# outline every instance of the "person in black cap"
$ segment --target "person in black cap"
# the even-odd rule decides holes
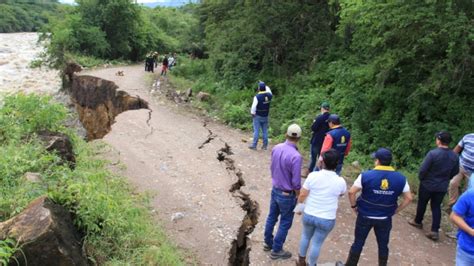
[[[375,168],[360,174],[349,191],[348,194],[352,210],[357,214],[357,218],[354,232],[355,238],[350,250],[345,266],[353,266],[357,265],[364,245],[367,237],[372,228],[374,229],[377,241],[378,247],[379,266],[383,266],[387,265],[389,253],[388,245],[392,226],[392,216],[406,207],[412,200],[412,195],[406,177],[396,171],[390,166],[392,159],[392,155],[390,150],[385,148],[379,148],[372,156],[375,160]],[[403,201],[399,206],[397,202],[400,195],[403,195]],[[360,196],[356,199],[356,194],[361,191]]]
[[[329,129],[328,119],[330,115],[330,106],[328,102],[322,102],[320,106],[320,113],[315,119],[311,127],[312,132],[313,132],[310,144],[310,148],[311,158],[307,173],[302,174],[305,176],[316,169],[316,161],[318,160],[323,143],[325,136]]]
[[[452,140],[451,136],[448,132],[442,131],[435,134],[435,140],[437,148],[428,152],[419,170],[419,175],[420,183],[418,197],[417,209],[415,219],[408,222],[411,225],[422,230],[423,225],[422,223],[428,202],[431,201],[432,221],[431,231],[425,235],[435,241],[439,239],[439,232],[441,217],[441,203],[448,190],[450,180],[459,172],[459,162],[457,154],[449,148],[449,144]]]
[[[344,158],[349,154],[351,147],[352,141],[350,132],[342,126],[339,116],[335,114],[331,114],[328,118],[328,123],[330,130],[326,133],[320,153],[324,153],[332,148],[339,152],[340,156],[337,168],[336,169],[336,174],[340,175],[343,165]],[[322,158],[320,157],[317,164],[317,168],[321,168]]]

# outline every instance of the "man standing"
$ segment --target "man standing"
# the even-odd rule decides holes
[[[336,174],[340,175],[343,165],[344,158],[349,154],[351,147],[352,141],[350,132],[343,127],[342,127],[339,116],[335,114],[331,114],[328,118],[328,123],[330,130],[327,132],[322,145],[321,154],[331,149],[331,148],[337,150],[340,155],[339,163],[336,169]],[[318,163],[318,168],[320,168],[322,162],[322,158],[319,158]]]
[[[317,116],[313,123],[311,128],[313,132],[310,145],[311,159],[308,169],[308,173],[309,173],[315,170],[316,162],[318,160],[323,143],[325,136],[329,129],[328,119],[330,115],[330,106],[328,102],[323,102],[320,106],[320,110],[321,114]],[[304,175],[307,176],[307,174]]]
[[[348,192],[351,207],[357,215],[355,230],[355,240],[351,247],[345,266],[352,266],[357,265],[364,245],[367,237],[371,229],[374,228],[375,233],[378,245],[379,266],[383,266],[387,265],[389,253],[388,245],[392,226],[392,216],[402,210],[412,201],[412,197],[408,183],[405,176],[395,170],[390,166],[392,159],[391,151],[385,148],[379,148],[372,156],[375,160],[375,168],[360,174]],[[398,197],[403,193],[403,201],[399,207],[397,203]],[[356,199],[356,194],[361,190],[361,195]]]
[[[460,154],[459,159],[459,173],[450,181],[449,189],[450,205],[455,203],[459,195],[459,188],[462,180],[465,179],[467,180],[474,172],[474,133],[471,133],[464,136],[454,149],[457,154]]]
[[[458,173],[459,167],[458,155],[448,148],[451,141],[451,135],[447,132],[442,131],[435,134],[435,139],[437,148],[430,151],[426,156],[419,171],[420,186],[419,187],[418,200],[416,216],[414,220],[407,222],[411,225],[420,229],[423,227],[422,221],[425,213],[428,201],[431,201],[432,223],[431,232],[426,234],[427,237],[435,241],[439,239],[439,232],[441,217],[441,204],[448,189],[450,179]]]
[[[450,217],[451,221],[459,227],[457,235],[457,243],[456,266],[467,266],[474,265],[474,189],[469,189],[462,195],[457,202],[453,207]]]
[[[256,96],[254,96],[253,101],[251,108],[251,114],[253,118],[253,128],[254,132],[253,137],[253,143],[248,147],[251,149],[256,150],[259,137],[259,132],[261,127],[262,133],[263,144],[262,149],[266,150],[268,146],[268,118],[270,107],[270,103],[272,99],[272,93],[270,89],[264,82],[260,81],[258,85],[258,92]]]
[[[294,214],[294,210],[301,186],[301,177],[302,157],[298,151],[297,144],[301,136],[301,129],[297,124],[293,124],[288,127],[286,135],[286,142],[276,145],[272,150],[271,168],[272,184],[273,186],[271,194],[270,208],[265,227],[264,236],[264,251],[271,251],[270,255],[271,259],[289,259],[292,255],[290,252],[283,250],[283,245],[286,239],[288,232],[292,225]],[[273,235],[274,228],[280,215],[280,220],[276,235]]]

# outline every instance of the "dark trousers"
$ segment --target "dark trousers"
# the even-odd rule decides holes
[[[368,218],[358,215],[357,217],[355,231],[355,238],[354,242],[351,247],[351,252],[355,254],[361,254],[364,245],[367,237],[373,227],[376,236],[378,247],[378,253],[379,257],[388,257],[389,253],[388,245],[390,236],[390,232],[392,227],[392,218],[390,217],[386,219],[381,220]]]
[[[316,167],[316,162],[318,159],[320,155],[321,147],[320,145],[315,145],[311,144],[310,149],[311,156],[310,161],[310,163],[308,167],[310,173],[317,170]]]
[[[420,184],[418,196],[417,210],[415,220],[416,223],[422,223],[428,202],[430,200],[430,204],[432,213],[432,223],[431,232],[438,232],[440,227],[441,215],[441,206],[443,199],[447,192],[433,192],[429,191]]]
[[[268,216],[266,222],[264,234],[264,240],[267,245],[271,247],[274,252],[278,252],[282,250],[285,241],[289,230],[291,228],[294,216],[294,212],[293,211],[296,205],[297,199],[295,193],[288,194],[277,188],[273,188],[271,194],[270,208]],[[276,235],[273,235],[274,228],[277,222],[280,216],[280,221],[279,226],[277,230]]]

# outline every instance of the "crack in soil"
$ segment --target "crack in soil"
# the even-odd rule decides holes
[[[203,127],[207,129],[209,133],[208,134],[207,138],[198,148],[198,149],[202,149],[206,144],[208,144],[218,136],[214,134],[213,133],[207,126],[207,121],[204,121],[203,123]]]
[[[146,136],[145,134],[145,139],[154,133],[154,128],[155,127],[151,126],[150,122],[152,115],[153,110],[149,108],[148,109],[148,117],[146,121],[146,123],[150,129],[150,131]]]
[[[235,161],[227,156],[229,156],[233,154],[230,146],[226,143],[224,147],[217,151],[217,158],[220,162],[224,162],[229,173],[237,178],[236,182],[232,184],[229,190],[233,197],[239,200],[241,208],[245,211],[246,214],[243,219],[240,227],[238,231],[236,239],[232,242],[232,246],[229,252],[229,258],[228,265],[249,265],[249,255],[251,248],[250,238],[247,236],[252,233],[258,221],[259,215],[259,206],[257,202],[251,199],[250,195],[242,191],[241,189],[245,184],[242,171],[235,166]]]

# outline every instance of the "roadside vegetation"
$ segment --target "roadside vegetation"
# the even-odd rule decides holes
[[[76,228],[83,234],[84,248],[89,260],[98,265],[110,264],[125,265],[178,265],[183,264],[181,255],[177,250],[166,238],[164,233],[155,225],[147,207],[147,198],[132,191],[122,177],[112,174],[107,168],[107,162],[98,158],[105,145],[98,142],[87,143],[71,130],[62,125],[68,114],[64,106],[52,102],[49,97],[17,94],[5,97],[0,108],[0,190],[0,221],[6,220],[21,212],[28,203],[39,196],[48,195],[53,201],[66,207],[72,214]],[[58,155],[46,151],[36,134],[43,129],[65,133],[72,138],[76,159],[74,171],[62,163]],[[20,249],[12,240],[0,241],[0,262],[8,259]],[[27,181],[23,176],[27,172],[40,173],[41,182],[35,183]]]

